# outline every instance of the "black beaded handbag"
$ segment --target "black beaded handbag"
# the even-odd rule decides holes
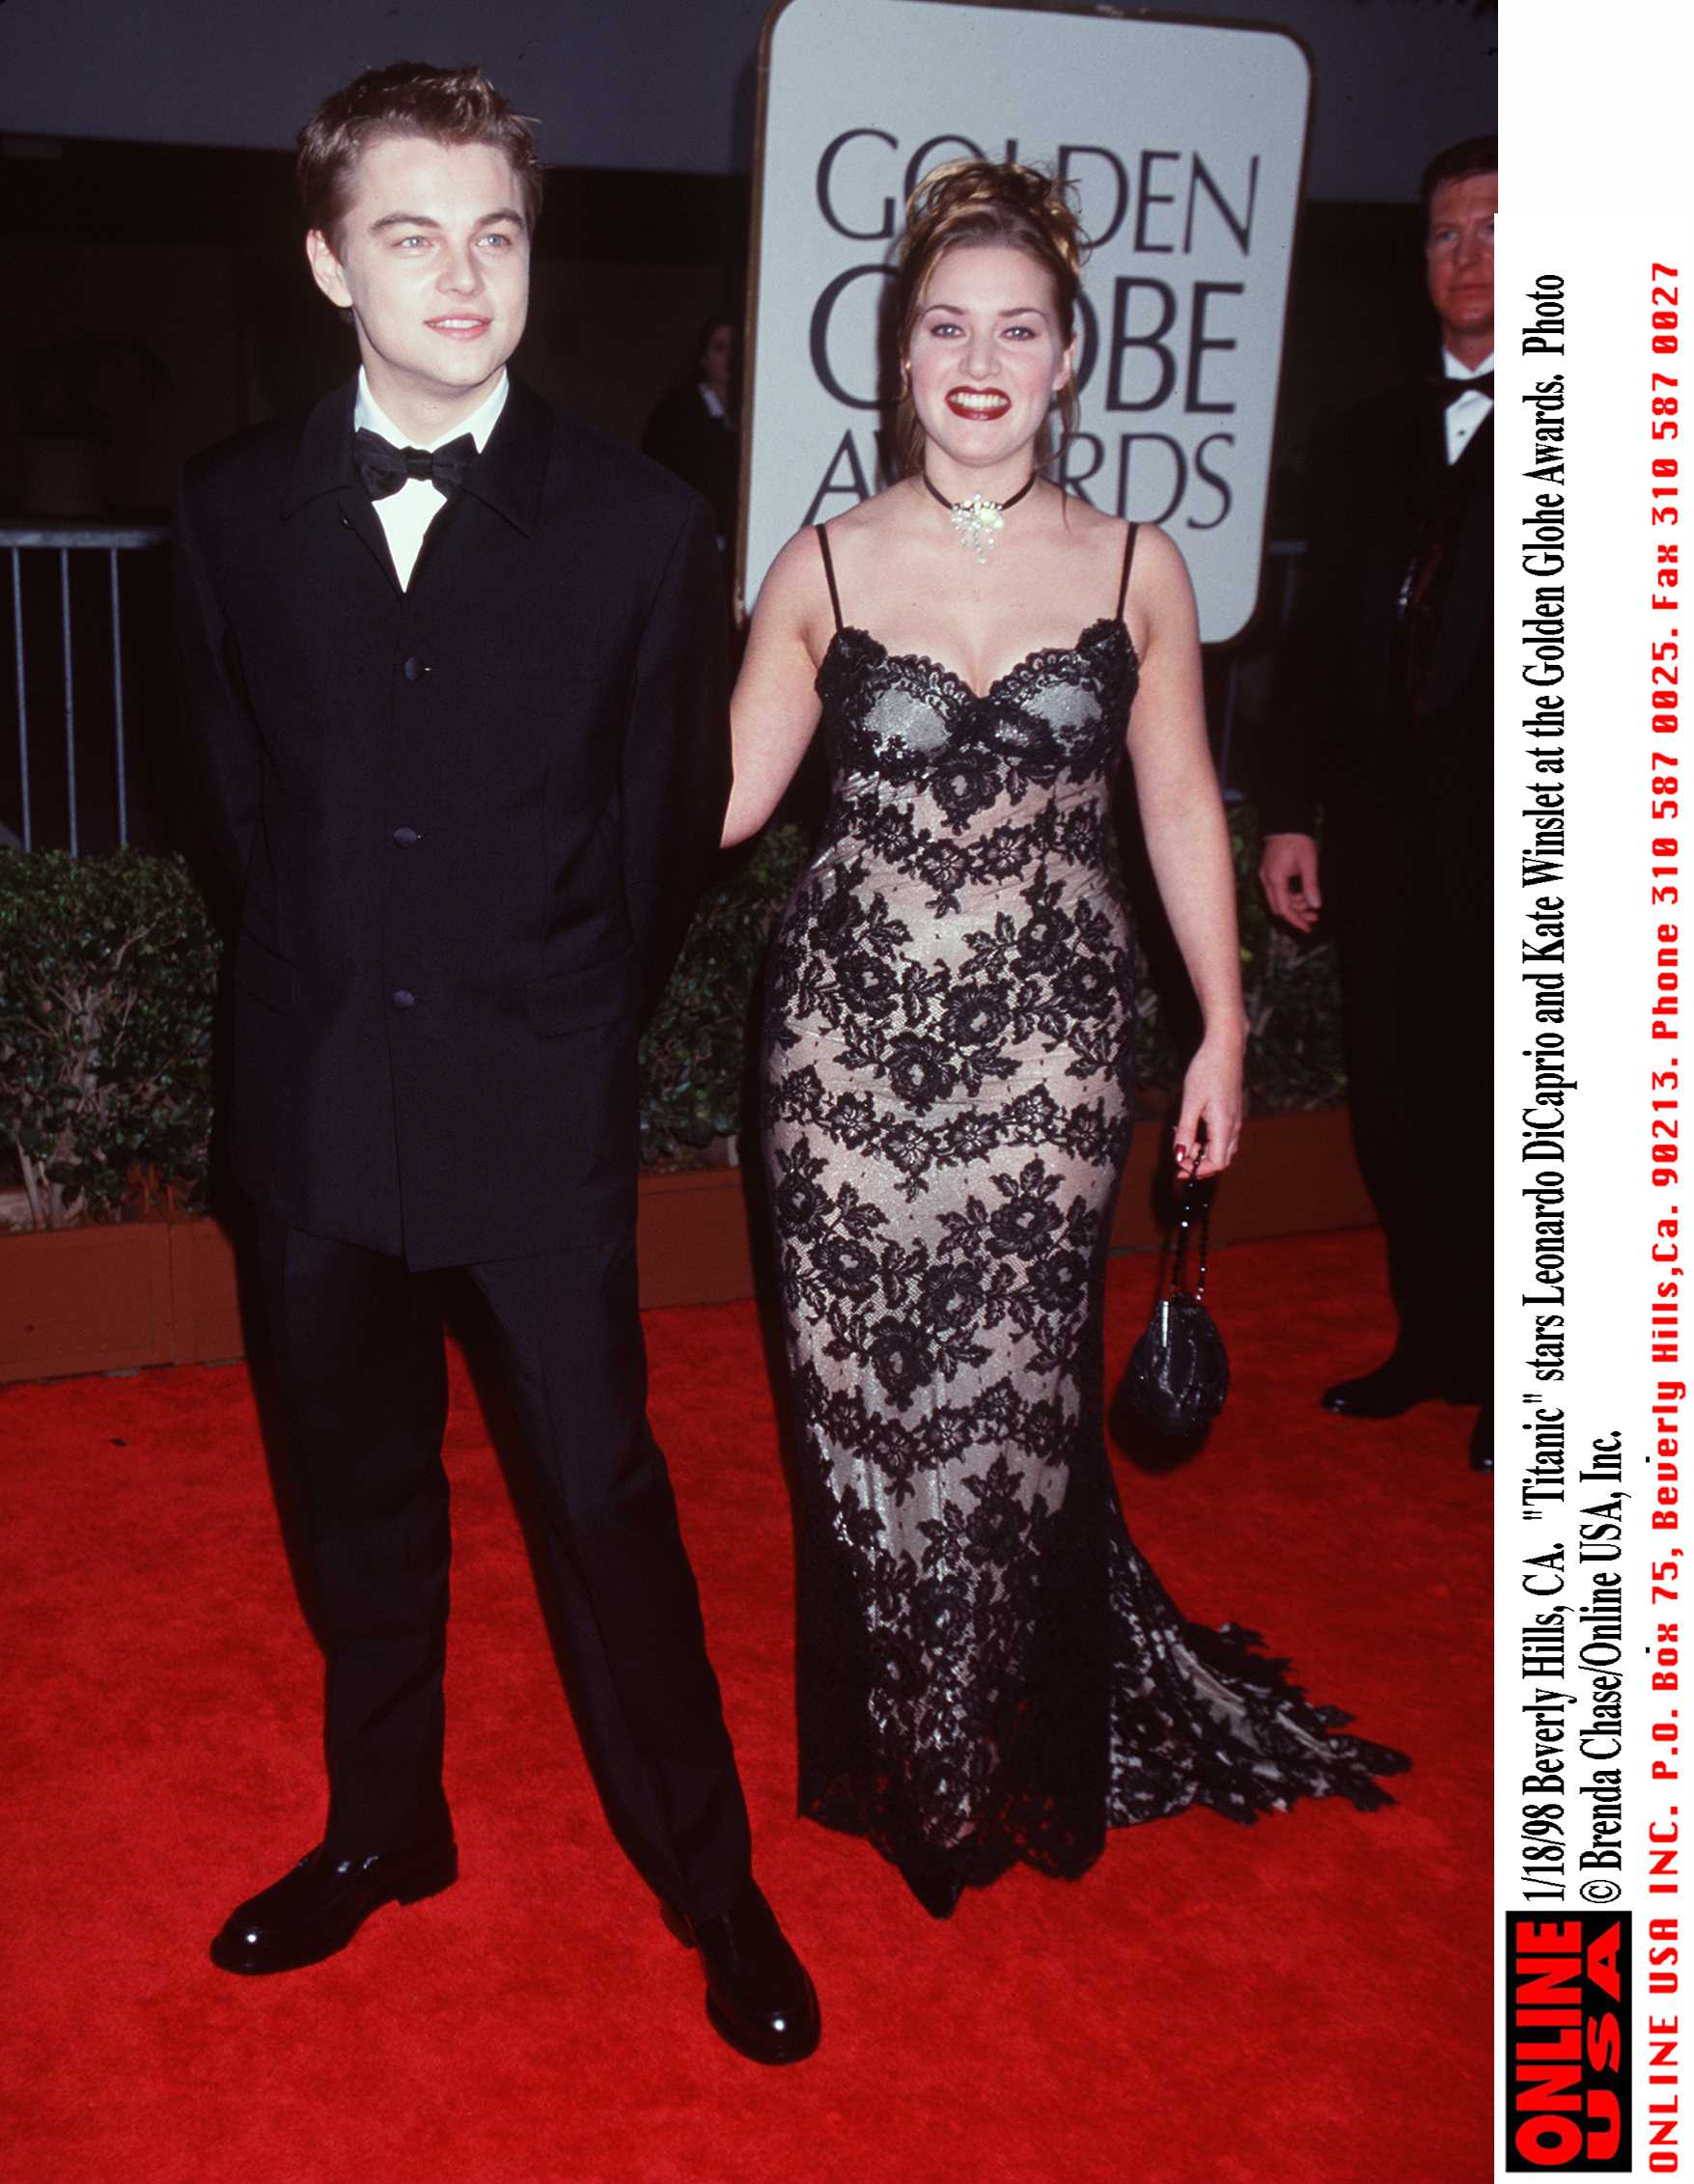
[[[1170,1437],[1191,1437],[1200,1433],[1222,1408],[1229,1387],[1229,1365],[1221,1335],[1203,1302],[1206,1283],[1210,1194],[1190,1176],[1184,1184],[1174,1242],[1169,1285],[1153,1306],[1148,1326],[1134,1347],[1125,1369],[1124,1389],[1134,1411],[1158,1431]],[[1191,1292],[1182,1286],[1188,1236],[1197,1211],[1200,1220],[1197,1269]]]

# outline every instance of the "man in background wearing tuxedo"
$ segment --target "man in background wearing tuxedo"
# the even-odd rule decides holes
[[[313,276],[357,332],[360,373],[306,415],[260,427],[195,458],[176,511],[180,644],[190,739],[240,922],[234,958],[233,1165],[257,1207],[260,1286],[326,1645],[327,1820],[322,1842],[279,1881],[235,1910],[211,1947],[226,1971],[276,1974],[342,1949],[375,1910],[430,1896],[455,1880],[458,1852],[441,1776],[449,1545],[443,1337],[432,1270],[463,1266],[487,1304],[525,1437],[587,1729],[636,1861],[706,1965],[708,2015],[727,2040],[761,2062],[798,2060],[818,2040],[812,1986],[752,1878],[748,1822],[662,1455],[648,1430],[635,1263],[637,1027],[664,981],[717,839],[729,785],[720,579],[706,504],[660,469],[548,407],[505,368],[523,330],[542,173],[527,124],[477,71],[397,63],[334,94],[301,133],[299,169]],[[569,1930],[536,1842],[534,1947]]]
[[[1385,1362],[1324,1392],[1323,1406],[1347,1418],[1389,1419],[1429,1398],[1480,1406],[1470,1451],[1475,1468],[1491,1469],[1491,840],[1493,218],[1497,202],[1497,144],[1491,137],[1458,145],[1433,159],[1423,180],[1427,291],[1441,328],[1442,351],[1428,373],[1348,413],[1321,449],[1299,607],[1281,666],[1259,785],[1265,838],[1260,875],[1272,910],[1304,933],[1326,908],[1342,964],[1351,1120],[1360,1166],[1385,1232],[1399,1338]],[[1320,888],[1316,833],[1319,808],[1325,828]]]

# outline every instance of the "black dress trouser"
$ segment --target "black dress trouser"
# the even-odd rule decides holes
[[[1338,940],[1353,1140],[1359,1167],[1385,1233],[1391,1292],[1400,1322],[1397,1352],[1439,1392],[1456,1400],[1486,1400],[1491,1378],[1492,1251],[1492,1037],[1491,820],[1486,770],[1479,784],[1456,764],[1433,770],[1425,793],[1409,797],[1402,783],[1360,786],[1332,805],[1325,852],[1325,896]],[[1486,740],[1471,766],[1486,769]]]
[[[642,1869],[679,1910],[700,1920],[726,1910],[750,1870],[750,1830],[664,1460],[645,1420],[646,1371],[632,1235],[614,1244],[476,1264],[467,1269],[488,1307],[524,1437],[588,1735]],[[450,1562],[449,1482],[440,1457],[448,1394],[437,1284],[384,1253],[308,1234],[259,1212],[260,1281],[286,1439],[307,1519],[311,1570],[327,1655],[325,1741],[331,1792],[325,1840],[337,1854],[404,1847],[443,1823],[443,1685]]]

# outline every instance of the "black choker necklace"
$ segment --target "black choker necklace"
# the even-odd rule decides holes
[[[1002,503],[980,495],[958,503],[949,501],[934,485],[924,469],[920,473],[925,488],[936,502],[948,510],[957,535],[962,543],[973,549],[979,563],[984,563],[1003,525],[1005,511],[1014,507],[1031,492],[1039,475],[1035,470],[1021,488]]]

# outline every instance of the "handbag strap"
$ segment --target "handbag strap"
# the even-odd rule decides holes
[[[1172,1296],[1183,1295],[1182,1273],[1190,1229],[1198,1210],[1199,1231],[1196,1277],[1192,1294],[1195,1302],[1203,1301],[1205,1292],[1209,1233],[1210,1188],[1202,1189],[1191,1174],[1185,1181],[1178,1218],[1169,1291]]]

